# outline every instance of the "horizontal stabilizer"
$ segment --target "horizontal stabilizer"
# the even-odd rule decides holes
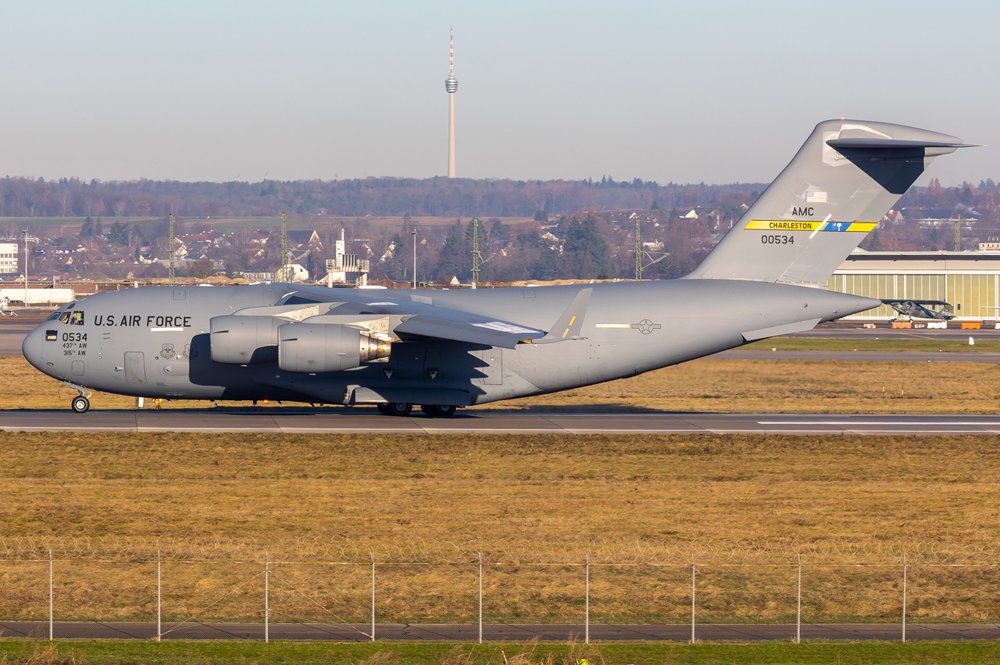
[[[744,332],[742,334],[743,339],[747,343],[771,337],[789,334],[811,330],[820,322],[821,318],[816,318]]]

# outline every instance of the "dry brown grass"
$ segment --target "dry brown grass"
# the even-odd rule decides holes
[[[989,363],[852,362],[775,360],[734,360],[708,358],[618,381],[548,395],[489,404],[479,408],[501,408],[603,406],[679,411],[750,412],[995,413],[1000,396],[1000,367]],[[4,407],[9,409],[36,408],[67,408],[74,391],[32,369],[21,357],[0,357]],[[93,409],[134,407],[134,398],[99,393],[92,400]],[[164,408],[206,407],[207,402],[180,401],[163,403]]]
[[[485,436],[365,435],[17,434],[0,434],[0,545],[0,618],[43,617],[47,603],[44,548],[55,543],[58,617],[148,618],[154,614],[154,568],[148,557],[158,544],[164,549],[164,610],[171,618],[260,618],[263,550],[271,552],[273,619],[364,620],[370,595],[369,549],[378,558],[378,615],[385,620],[470,620],[475,616],[476,552],[486,555],[485,610],[488,620],[579,620],[583,610],[583,558],[591,553],[592,618],[596,621],[687,620],[691,555],[698,560],[701,619],[787,621],[794,616],[794,550],[805,552],[805,620],[894,618],[899,608],[901,555],[911,553],[910,616],[920,620],[997,620],[1000,461],[995,438],[918,437],[632,436]],[[856,363],[706,359],[634,378],[485,408],[601,406],[687,411],[995,412],[999,369],[989,364]],[[21,358],[0,358],[6,408],[66,408],[73,392],[33,370]],[[94,408],[129,408],[132,398],[100,394],[93,398]],[[184,401],[163,406],[205,406]]]
[[[996,620],[1000,576],[996,564],[1000,508],[1000,454],[995,437],[566,436],[252,435],[247,434],[0,434],[0,534],[5,542],[34,537],[39,549],[53,543],[62,558],[56,563],[59,617],[147,618],[153,615],[154,568],[148,557],[159,539],[164,550],[165,610],[171,618],[260,618],[263,550],[274,560],[272,586],[273,619],[364,619],[368,608],[369,548],[379,561],[379,616],[385,620],[471,620],[475,615],[476,551],[486,554],[486,617],[501,620],[576,620],[582,616],[584,555],[592,557],[592,616],[594,620],[680,620],[687,617],[691,554],[699,561],[699,607],[705,620],[789,620],[794,614],[794,549],[805,551],[806,619],[892,618],[898,610],[901,553],[911,552],[911,613],[922,619]],[[12,549],[0,565],[0,617],[44,617],[46,561],[25,561]],[[58,539],[94,538],[82,556]],[[116,544],[125,537],[139,540],[123,555]],[[196,547],[215,538],[227,541],[228,548]]]

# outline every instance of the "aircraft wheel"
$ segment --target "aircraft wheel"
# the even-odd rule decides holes
[[[71,407],[74,412],[79,413],[84,413],[88,411],[91,406],[87,397],[81,395],[74,398],[71,402]]]
[[[430,417],[441,417],[445,418],[453,416],[455,414],[457,407],[453,405],[421,405],[421,409],[423,413]]]
[[[399,416],[408,416],[412,409],[412,404],[399,402],[379,404],[377,406],[380,413],[384,415]]]

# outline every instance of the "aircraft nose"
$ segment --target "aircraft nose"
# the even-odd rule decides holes
[[[22,344],[22,353],[27,361],[36,368],[44,372],[44,356],[43,347],[45,332],[42,327],[38,327],[27,334]]]

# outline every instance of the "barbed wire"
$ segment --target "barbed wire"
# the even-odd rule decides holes
[[[265,553],[273,563],[309,563],[370,564],[373,559],[380,564],[447,563],[459,565],[477,564],[481,555],[489,565],[578,565],[587,557],[592,565],[691,565],[729,564],[794,565],[800,560],[807,565],[894,565],[906,559],[912,565],[1000,565],[1000,541],[988,540],[956,544],[922,540],[892,541],[852,541],[833,539],[808,543],[776,539],[690,542],[653,539],[622,540],[592,538],[566,542],[552,542],[527,539],[500,543],[471,540],[456,542],[414,538],[391,542],[346,541],[332,536],[256,539],[223,538],[207,540],[116,536],[98,537],[0,537],[0,560],[46,560],[50,555],[55,559],[130,561],[206,561],[263,562]]]

